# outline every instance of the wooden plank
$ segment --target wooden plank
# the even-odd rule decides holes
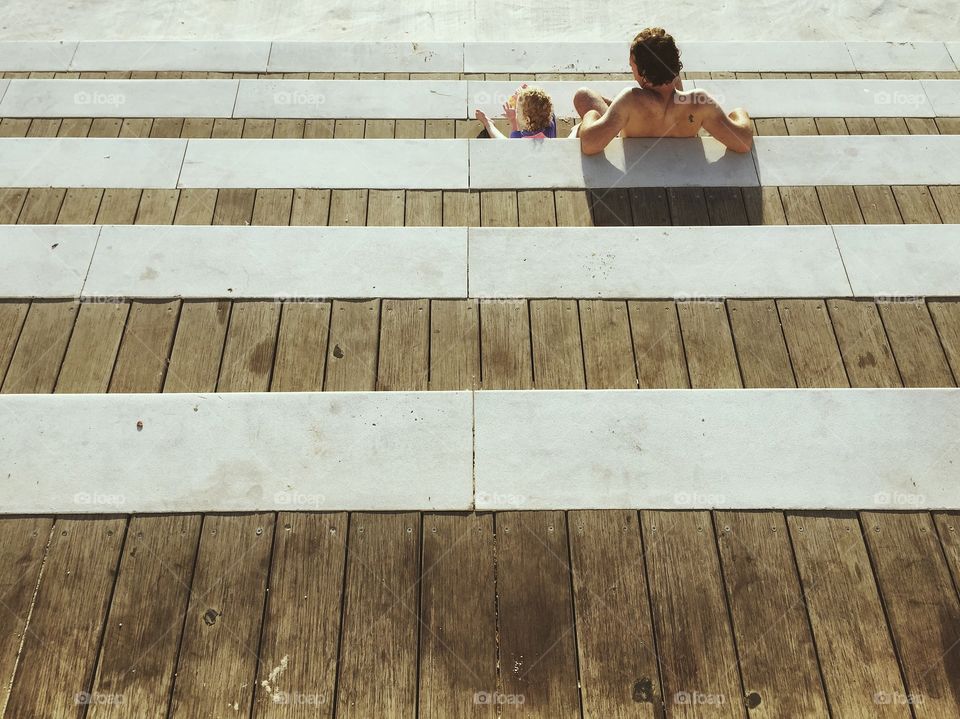
[[[255,689],[254,716],[258,719],[332,715],[337,663],[337,656],[347,543],[348,518],[345,513],[284,512],[278,516],[269,581],[268,598],[259,651],[259,667]]]
[[[324,386],[325,391],[371,391],[375,389],[378,361],[378,347],[380,312],[380,300],[366,301],[333,301]]]
[[[22,188],[2,188],[0,191],[0,224],[15,224],[17,221],[27,196],[29,190]]]
[[[946,356],[954,374],[954,378],[960,378],[960,303],[953,301],[929,301],[928,306]]]
[[[53,391],[73,328],[79,306],[76,301],[33,301],[27,314],[0,392],[5,393],[49,393]]]
[[[663,700],[637,513],[622,511],[577,511],[570,513],[570,549],[576,622],[577,648],[584,719],[627,716],[659,717]]]
[[[753,187],[741,188],[749,224],[754,225],[783,225],[787,222],[778,187],[767,186],[765,187]]]
[[[8,684],[15,671],[19,652],[32,607],[53,525],[53,517],[6,517],[0,519],[0,566],[7,568],[16,568],[16,571],[6,571],[0,578],[0,605],[4,610],[0,615],[0,674],[4,678],[4,685],[0,699],[0,709],[5,706],[9,689]]]
[[[257,654],[264,607],[274,530],[274,515],[270,513],[235,515],[208,515],[204,517],[188,606],[186,612],[170,709],[170,716],[223,716],[246,715],[250,713],[257,667]]]
[[[164,384],[164,392],[211,392],[216,390],[230,310],[230,301],[184,301],[182,307],[170,361]]]
[[[822,676],[833,716],[852,717],[911,717],[910,708],[905,702],[877,701],[877,697],[905,696],[905,691],[859,524],[855,517],[848,515],[788,515],[788,523],[819,658]]]
[[[960,187],[954,186],[930,186],[930,191],[943,222],[955,224],[960,223]]]
[[[132,301],[110,384],[109,392],[159,392],[162,388],[179,316],[180,304],[177,300],[163,301]]]
[[[443,195],[442,191],[422,190],[408,190],[406,194],[405,225],[410,226],[428,226],[437,227],[443,225]]]
[[[476,515],[426,514],[423,518],[423,564],[420,613],[419,716],[428,719],[496,716],[497,706],[493,701],[483,702],[484,695],[492,695],[497,691],[496,592],[494,572],[494,520],[492,514]]]
[[[322,391],[326,363],[327,343],[330,323],[331,305],[327,302],[285,302],[282,308],[276,354],[271,381],[271,391]]]
[[[528,716],[549,718],[580,717],[570,569],[568,562],[567,530],[564,512],[505,512],[497,514],[497,584],[499,631],[499,658],[501,689],[507,700],[514,696],[514,702],[501,704],[501,717]]]
[[[173,224],[178,225],[208,225],[212,223],[218,195],[218,191],[214,189],[182,189],[180,193],[179,200]]]
[[[587,386],[591,388],[614,389],[632,389],[637,387],[637,371],[632,342],[627,304],[623,301],[601,300],[581,300],[579,304],[583,349],[583,361],[585,366]]]
[[[96,221],[103,195],[103,190],[92,188],[71,188],[66,191],[57,219],[57,224],[92,224]]]
[[[368,198],[368,190],[362,189],[353,189],[349,190],[333,190],[331,194],[328,223],[334,226],[362,226],[366,225]]]
[[[617,188],[598,190],[589,190],[588,195],[593,224],[597,226],[629,226],[633,224],[630,196],[626,189]]]
[[[688,371],[676,305],[670,301],[629,301],[628,307],[640,388],[685,388],[690,386]]]
[[[868,224],[899,224],[903,222],[891,189],[885,186],[856,186],[854,189],[864,220]]]
[[[141,196],[141,189],[108,189],[104,192],[96,220],[96,224],[134,224]]]
[[[836,299],[827,301],[830,314],[851,387],[900,387],[902,383],[876,305],[871,301]]]
[[[518,214],[519,226],[557,226],[557,214],[554,202],[554,195],[552,191],[530,190],[526,190],[517,192]]]
[[[811,718],[829,716],[819,671],[816,652],[785,519],[781,512],[717,512],[716,517],[718,542],[727,597],[730,607],[747,705],[751,715],[803,717]],[[784,374],[780,387],[788,380]]]
[[[32,188],[28,190],[18,220],[18,224],[52,224],[56,223],[65,194],[65,190],[60,188]]]
[[[86,518],[58,518],[51,534],[42,574],[23,642],[5,713],[9,717],[81,717],[85,710],[90,687],[97,661],[97,655],[124,537],[126,522],[124,518]],[[116,697],[97,698],[101,701],[117,701]]]
[[[909,387],[950,387],[955,385],[935,328],[925,303],[921,300],[897,302],[879,302],[878,307],[904,386]]]
[[[787,223],[793,225],[813,225],[822,224],[826,222],[817,192],[816,187],[780,187],[780,195],[782,200]]]
[[[633,224],[640,226],[663,226],[671,224],[670,207],[665,188],[630,188],[628,191]]]
[[[0,301],[0,386],[1,386],[14,353],[26,317],[30,306],[29,302]]]
[[[663,694],[668,717],[726,717],[744,718],[743,692],[740,680],[712,522],[708,512],[685,511],[681,512],[642,511],[641,520],[655,631],[660,658]]]
[[[344,597],[343,618],[335,710],[337,717],[413,717],[416,713],[419,597],[421,517],[415,513],[355,514],[351,516]]]
[[[711,225],[744,225],[749,224],[747,215],[740,189],[735,187],[707,187],[704,192]]]
[[[256,391],[263,392],[269,390],[275,353],[281,307],[279,302],[259,301],[234,301],[223,353],[217,391]]]
[[[136,216],[135,223],[141,225],[169,225],[173,223],[178,205],[180,190],[144,189]]]
[[[798,387],[848,387],[849,383],[832,325],[824,302],[820,300],[777,300],[784,335]]]
[[[379,360],[377,390],[424,391],[428,389],[429,379],[430,307],[429,300],[387,300],[382,301],[381,311]]]
[[[531,333],[533,371],[536,387],[542,389],[585,389],[583,354],[581,345],[580,318],[576,300],[536,300],[529,303]]]
[[[105,393],[108,388],[129,309],[128,303],[82,303],[54,390],[61,393]]]
[[[558,226],[593,226],[593,220],[591,215],[589,197],[587,191],[575,190],[566,191],[557,189],[554,194]]]
[[[479,193],[480,199],[480,224],[485,227],[494,226],[518,226],[518,199],[516,191],[483,191]]]
[[[367,226],[403,226],[405,222],[405,190],[370,190],[368,199],[367,220]]]
[[[861,515],[866,540],[896,649],[904,674],[909,696],[897,697],[914,705],[916,715],[922,717],[952,717],[960,715],[960,694],[956,690],[956,670],[960,665],[960,605],[930,513],[866,512]]]
[[[259,226],[285,226],[290,224],[294,191],[282,189],[257,189],[255,198],[251,224]]]
[[[940,224],[941,220],[934,201],[928,188],[923,186],[895,186],[891,188],[902,218],[903,222],[907,224]]]
[[[480,304],[480,320],[482,385],[484,389],[533,389],[532,360],[528,306],[524,300],[482,300]]]
[[[863,224],[864,220],[853,188],[846,186],[818,186],[816,189],[825,220],[829,224]]]
[[[460,300],[435,300],[431,302],[430,372],[430,390],[466,390],[479,388],[481,374],[480,357],[479,305],[475,299]]]
[[[123,718],[133,710],[138,717],[161,719],[166,716],[174,677],[184,615],[188,602],[201,524],[201,515],[170,515],[166,516],[141,516],[131,518],[104,633],[99,661],[91,692],[93,696],[122,696],[124,701],[118,703],[92,702],[86,716],[90,719]]]
[[[694,225],[698,226],[710,224],[710,218],[702,188],[683,187],[685,188],[668,188],[667,193],[673,225]]]
[[[481,226],[480,211],[480,193],[465,191],[443,191],[443,226]]]
[[[955,586],[960,586],[960,513],[954,512],[936,512],[933,517],[947,564],[954,581]]]
[[[780,323],[776,303],[772,300],[728,300],[729,317],[744,387],[796,387],[795,381]]]
[[[742,386],[733,341],[724,303],[720,301],[690,301],[677,303],[677,307],[683,341],[689,370],[690,382],[693,387],[734,388]]]
[[[294,193],[290,221],[290,225],[294,226],[327,225],[329,216],[331,190],[311,189],[296,189]]]
[[[253,209],[256,197],[256,189],[235,189],[229,188],[219,190],[212,220],[212,225],[250,225],[252,221]]]

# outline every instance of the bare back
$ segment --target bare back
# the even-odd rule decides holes
[[[697,135],[703,124],[706,104],[704,94],[695,90],[685,91],[674,90],[672,94],[666,98],[654,91],[637,87],[617,98],[623,103],[626,114],[625,122],[620,132],[621,137],[692,137]]]

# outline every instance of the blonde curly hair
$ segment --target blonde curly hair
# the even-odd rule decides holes
[[[550,126],[553,113],[553,105],[549,94],[543,89],[536,87],[525,87],[518,93],[516,107],[517,107],[519,124],[523,130],[531,132],[538,132],[546,130]]]

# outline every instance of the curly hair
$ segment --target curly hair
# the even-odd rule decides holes
[[[517,103],[518,117],[522,129],[531,132],[539,132],[545,130],[550,126],[553,114],[553,105],[549,94],[543,89],[536,87],[526,87],[517,94]]]
[[[671,83],[679,74],[683,66],[680,60],[680,52],[673,37],[662,28],[654,27],[644,29],[636,36],[631,45],[630,52],[639,73],[649,82],[654,85],[661,85]]]

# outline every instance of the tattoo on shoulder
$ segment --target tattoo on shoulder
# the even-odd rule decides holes
[[[688,122],[692,124],[693,122],[694,124],[694,116],[693,114],[689,114],[688,117]]]

